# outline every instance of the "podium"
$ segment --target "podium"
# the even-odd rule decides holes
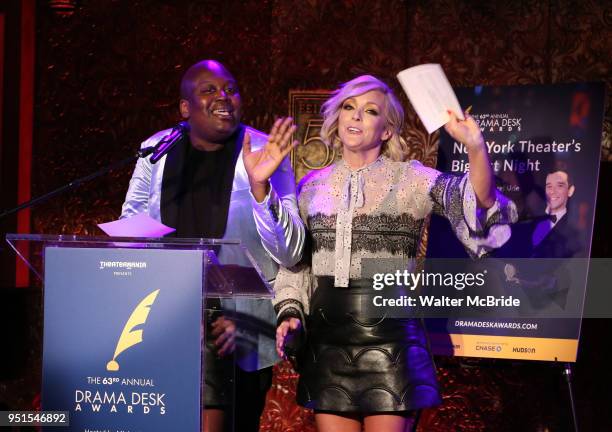
[[[237,241],[206,239],[84,237],[68,235],[30,235],[8,234],[6,240],[42,283],[44,295],[42,410],[68,412],[70,431],[104,430],[147,431],[200,431],[203,414],[215,411],[224,418],[224,431],[233,431],[234,354],[220,355],[212,334],[215,328],[236,325],[245,314],[236,309],[236,305],[255,301],[269,301],[272,290],[247,249]],[[31,260],[24,255],[24,250],[30,251]]]

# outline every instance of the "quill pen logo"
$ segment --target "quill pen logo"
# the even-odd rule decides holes
[[[140,325],[144,325],[148,317],[151,308],[160,290],[158,289],[145,297],[134,309],[125,325],[117,344],[114,354],[113,359],[107,363],[106,369],[109,371],[119,371],[119,365],[116,360],[118,355],[129,348],[143,341],[143,329],[134,329]]]

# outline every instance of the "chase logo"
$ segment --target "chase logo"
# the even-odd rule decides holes
[[[487,345],[481,344],[475,346],[476,351],[496,352],[501,352],[503,348],[499,345]]]
[[[109,371],[118,371],[120,367],[117,358],[122,352],[143,341],[143,329],[135,327],[142,326],[146,323],[151,308],[160,290],[158,289],[145,297],[136,307],[132,312],[124,327],[117,343],[115,351],[112,360],[107,363],[106,368]]]

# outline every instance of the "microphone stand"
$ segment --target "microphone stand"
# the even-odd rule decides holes
[[[563,366],[563,375],[565,378],[568,388],[568,393],[571,411],[572,416],[573,430],[577,432],[579,431],[578,425],[578,421],[573,391],[572,378],[573,371],[572,370],[571,363],[567,362]]]
[[[41,203],[66,191],[73,189],[82,184],[88,182],[113,170],[124,166],[150,154],[157,150],[157,146],[152,146],[138,150],[137,153],[129,157],[102,168],[95,172],[86,176],[76,179],[69,183],[54,190],[25,202],[13,208],[0,213],[0,220],[23,209],[29,208]]]

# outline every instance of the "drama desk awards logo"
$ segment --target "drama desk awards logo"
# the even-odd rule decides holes
[[[474,113],[472,116],[480,128],[484,132],[522,132],[522,118],[509,115],[509,113],[501,112],[503,113]]]
[[[143,341],[143,328],[135,328],[145,324],[150,312],[152,306],[155,301],[160,290],[158,289],[148,295],[136,306],[125,325],[117,343],[113,358],[107,363],[106,368],[109,371],[118,371],[120,367],[117,358],[122,352]]]
[[[156,406],[160,415],[166,415],[166,392],[150,391],[157,387],[152,377],[142,377],[138,378],[111,376],[86,376],[86,382],[88,386],[93,386],[97,388],[75,389],[74,412],[82,412],[86,406],[90,409],[90,416],[86,421],[111,421],[105,414],[134,414],[137,408],[141,408],[141,414],[148,415]],[[117,372],[120,368],[117,358],[121,353],[143,341],[143,326],[147,321],[152,306],[161,290],[157,289],[144,297],[137,305],[131,313],[121,333],[112,359],[106,365],[106,371]],[[124,418],[112,420],[121,422],[127,420]],[[99,418],[97,414],[103,415]],[[107,428],[103,430],[111,430]]]

